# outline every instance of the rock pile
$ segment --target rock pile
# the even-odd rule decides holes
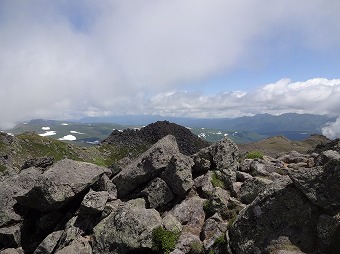
[[[334,150],[321,151],[307,155],[292,152],[280,155],[277,159],[266,157],[262,159],[247,159],[239,163],[238,148],[232,141],[225,139],[200,150],[191,156],[182,153],[174,136],[167,135],[154,144],[151,148],[132,161],[120,162],[113,170],[91,164],[65,159],[51,165],[44,163],[26,163],[30,166],[16,175],[10,176],[0,183],[0,253],[59,253],[172,253],[176,254],[191,253],[338,253],[340,238],[340,154]]]

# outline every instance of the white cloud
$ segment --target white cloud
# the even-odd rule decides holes
[[[340,138],[340,117],[338,117],[335,122],[331,123],[329,123],[325,126],[322,129],[322,134],[331,139],[338,138]]]
[[[254,107],[245,101],[250,95],[227,93],[210,96],[199,95],[198,101],[182,92],[177,92],[171,96],[164,96],[166,91],[178,91],[183,84],[207,80],[215,75],[228,72],[240,66],[261,66],[269,59],[267,51],[277,50],[288,51],[296,42],[301,47],[322,50],[328,50],[340,43],[340,5],[338,1],[304,0],[288,3],[284,0],[265,2],[258,0],[225,1],[221,0],[125,1],[112,0],[54,1],[32,0],[33,1],[5,0],[0,2],[0,104],[1,128],[10,127],[14,122],[36,118],[56,118],[63,119],[86,115],[98,115],[114,113],[136,113],[161,112],[169,114],[184,114],[188,111],[199,116],[210,115],[215,106],[217,116],[224,115],[226,110],[230,111],[230,115],[251,114],[265,109],[260,100],[250,99],[258,104]],[[308,96],[317,96],[313,94],[307,94],[306,99],[299,95],[288,96],[288,91],[295,91],[283,84],[284,99],[277,107],[279,112],[298,97],[304,99],[293,110],[300,110],[305,100],[309,103]],[[275,100],[281,95],[267,87],[262,92],[268,97],[268,101]],[[333,106],[337,97],[326,93],[322,85],[323,98],[328,98]],[[336,111],[325,104],[320,112]],[[270,43],[274,38],[278,38],[283,42],[279,45]],[[246,110],[238,108],[239,102],[249,108]],[[334,92],[338,94],[338,88],[333,86]],[[177,97],[179,105],[174,104]],[[166,99],[162,105],[162,98]]]

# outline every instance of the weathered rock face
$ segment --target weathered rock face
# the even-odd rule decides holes
[[[275,182],[263,192],[245,209],[241,212],[236,221],[231,228],[230,232],[231,247],[235,253],[262,253],[272,240],[277,239],[282,236],[288,236],[294,245],[298,245],[302,251],[311,252],[315,250],[317,241],[316,236],[316,231],[317,221],[319,214],[319,209],[308,201],[308,200],[294,185],[289,179],[282,179]]]
[[[110,215],[99,223],[94,229],[94,235],[95,241],[93,246],[94,250],[94,253],[111,253],[109,252],[125,253],[132,249],[140,249],[147,248],[151,249],[152,245],[152,231],[161,225],[162,220],[158,212],[153,209],[146,209],[143,207],[137,206],[127,203],[118,207],[117,210],[112,211]]]
[[[23,195],[16,195],[16,199],[19,204],[25,207],[29,207],[41,211],[45,212],[60,208],[68,202],[78,194],[90,187],[93,184],[106,172],[109,172],[106,168],[93,165],[89,163],[73,161],[68,159],[63,160],[58,162],[38,177],[37,182],[33,187],[33,188]]]
[[[1,201],[0,210],[0,227],[17,222],[22,220],[21,216],[15,212],[13,208],[16,203],[15,196],[19,195],[23,195],[36,184],[36,179],[40,176],[42,172],[34,168],[24,170],[19,174],[12,177],[8,178],[4,181],[0,183],[0,203]]]
[[[310,201],[321,208],[326,210],[330,212],[338,211],[340,207],[340,161],[333,160],[328,162],[324,167],[319,166],[311,169],[290,170],[289,175],[294,183],[305,195]]]
[[[166,204],[171,201],[174,197],[174,195],[168,185],[160,178],[155,178],[147,187],[147,188],[142,191],[141,194],[146,196],[149,203],[150,208],[157,208]]]
[[[113,183],[117,186],[118,196],[119,198],[124,197],[139,187],[146,184],[159,175],[160,175],[169,163],[173,155],[179,153],[178,147],[176,141],[174,137],[169,135],[159,141],[154,145],[147,151],[140,156],[123,170],[113,178]]]

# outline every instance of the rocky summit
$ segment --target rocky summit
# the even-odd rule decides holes
[[[132,253],[165,253],[182,254],[186,253],[235,254],[259,253],[282,254],[315,253],[340,253],[340,140],[320,145],[306,153],[291,151],[271,156],[253,153],[241,157],[235,143],[226,138],[193,151],[189,143],[198,141],[193,139],[184,143],[186,135],[172,135],[157,127],[164,126],[170,129],[174,126],[167,122],[146,128],[142,133],[149,133],[147,139],[152,145],[135,157],[121,160],[110,168],[83,161],[79,158],[54,158],[48,154],[41,158],[25,158],[19,172],[1,176],[0,189],[0,254],[32,253],[36,254],[109,253],[125,254]],[[134,132],[126,140],[124,134],[114,133],[105,141],[106,145],[125,144],[136,137],[137,142],[142,142],[140,136],[147,135]],[[2,135],[1,147],[21,144],[16,138]],[[8,160],[6,154],[2,151],[4,161]]]

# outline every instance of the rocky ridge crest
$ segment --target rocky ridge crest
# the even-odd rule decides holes
[[[250,159],[240,160],[238,147],[228,138],[201,149],[192,155],[183,154],[179,148],[177,139],[171,135],[166,135],[132,161],[125,160],[117,164],[117,168],[110,169],[83,162],[65,159],[43,167],[33,163],[18,174],[7,177],[0,184],[0,253],[177,253],[338,253],[340,238],[340,188],[340,155],[336,150],[339,142],[310,154],[303,154],[296,152],[283,153],[277,158],[265,156],[261,159]]]

